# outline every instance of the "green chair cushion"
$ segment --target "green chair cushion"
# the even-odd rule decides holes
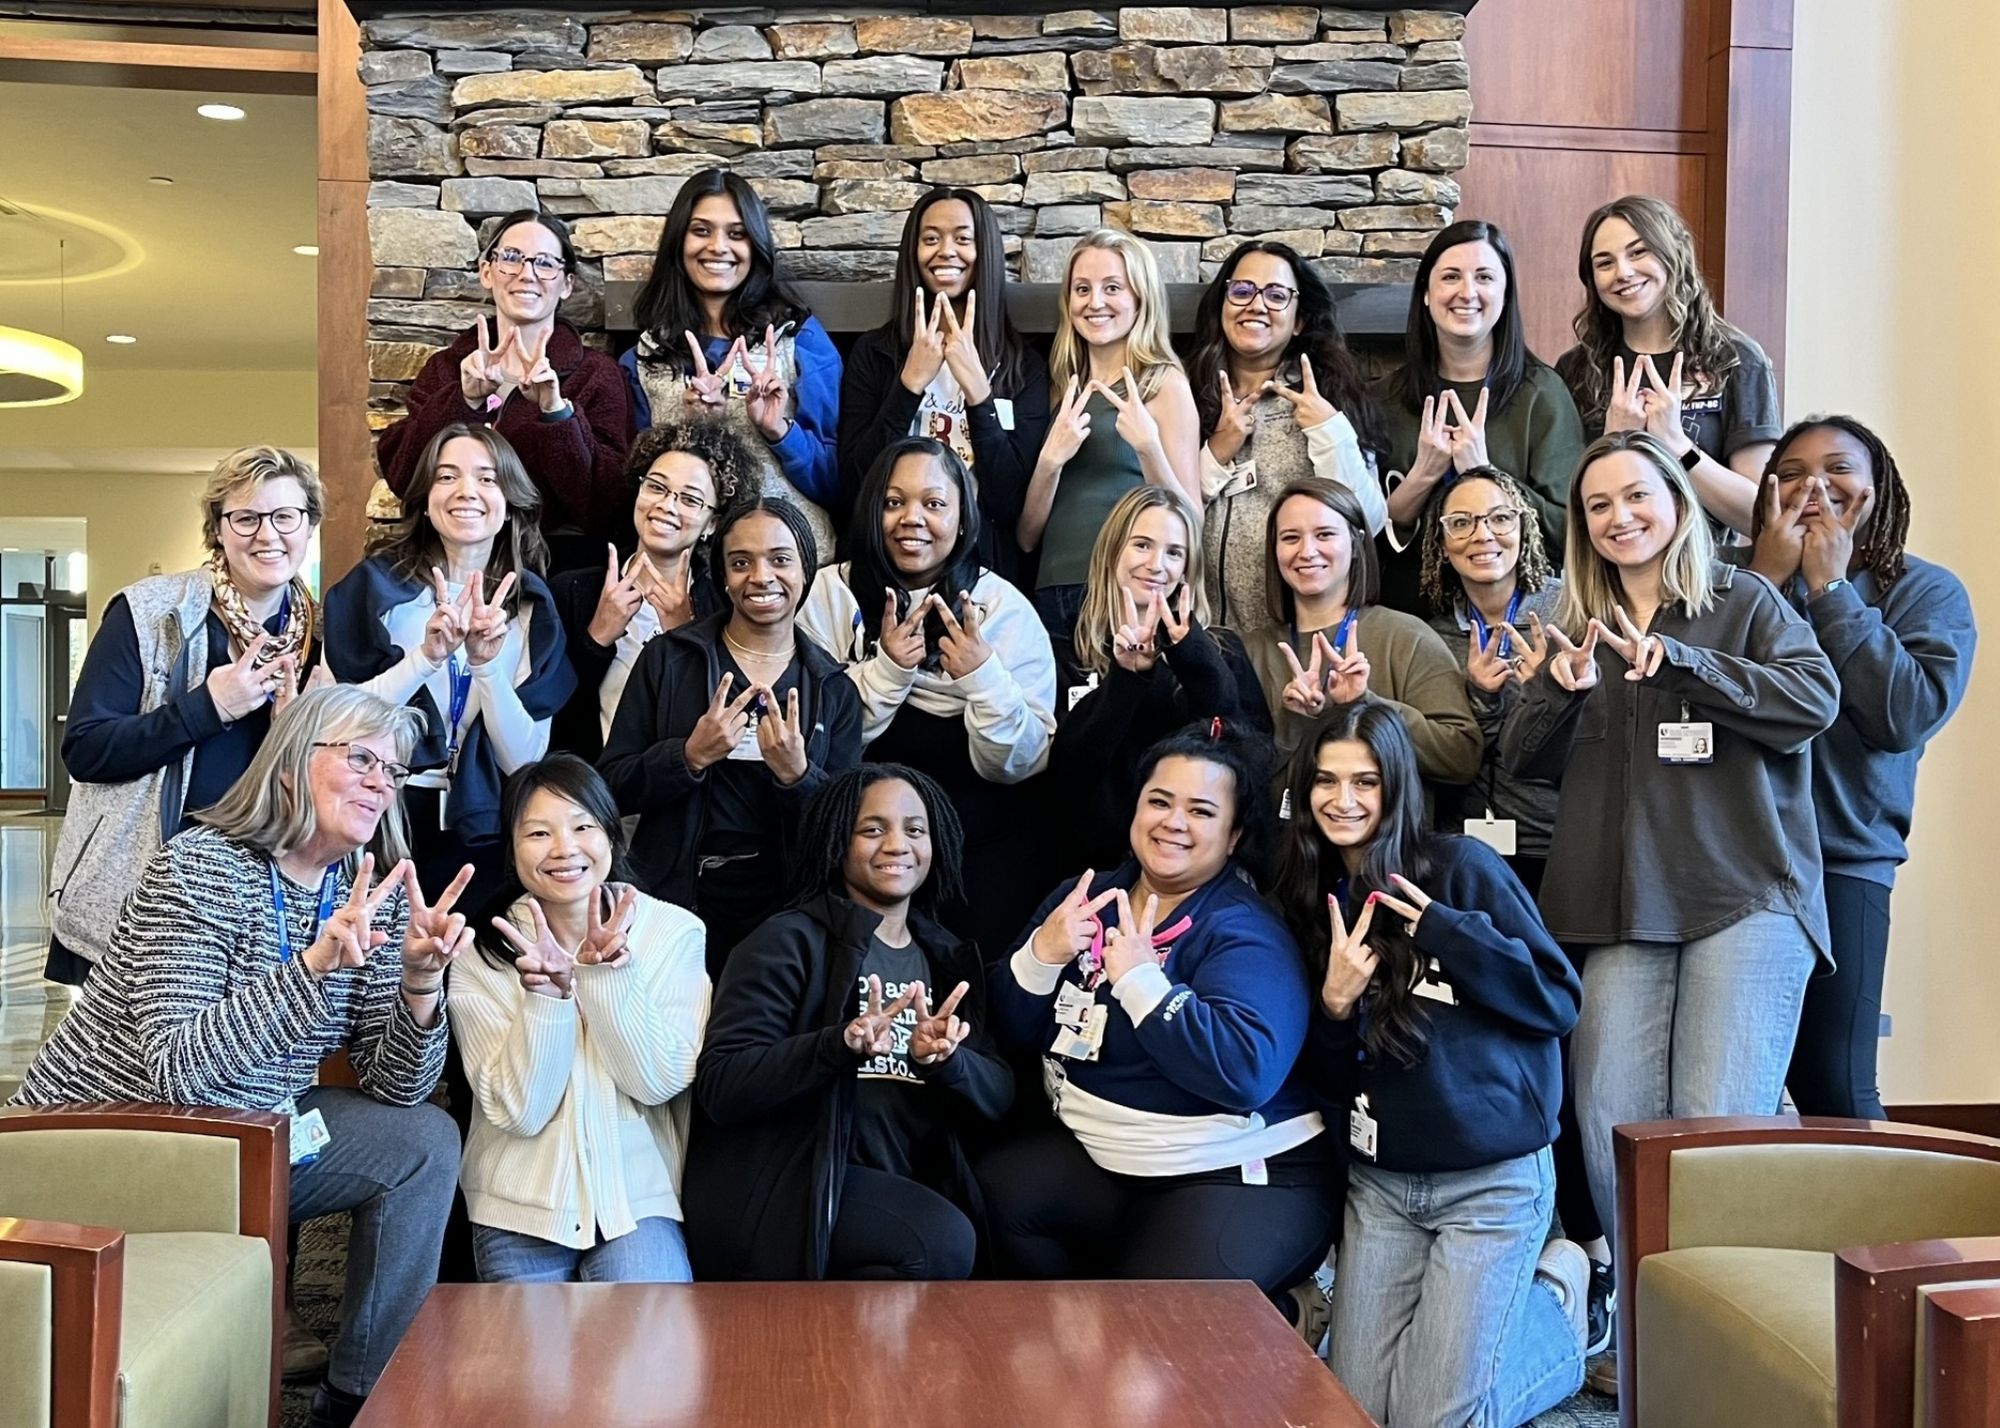
[[[1761,1428],[1835,1428],[1834,1256],[1806,1250],[1702,1246],[1658,1253],[1641,1261],[1638,1272],[1638,1393],[1636,1422],[1643,1428],[1702,1428],[1753,1421]]]
[[[202,1231],[233,1232],[240,1226],[238,1145],[230,1138],[155,1131],[154,1130],[76,1129],[15,1131],[0,1136],[0,1214],[114,1228],[128,1232]]]
[[[0,1424],[44,1427],[50,1420],[53,1342],[53,1271],[46,1265],[0,1260]]]
[[[118,1379],[119,1428],[256,1428],[268,1415],[273,1324],[272,1265],[269,1245],[261,1239],[205,1231],[127,1235],[122,1335]]]

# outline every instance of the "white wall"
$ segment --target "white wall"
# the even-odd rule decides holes
[[[1971,590],[1985,639],[1965,707],[1931,747],[1922,766],[1911,858],[1894,895],[1887,1001],[1895,1031],[1883,1048],[1883,1096],[1890,1103],[2000,1101],[2000,939],[1992,909],[2000,825],[2000,570],[1990,557],[2000,526],[2000,486],[1993,471],[2000,448],[1990,350],[2000,218],[2000,93],[1991,60],[2000,50],[2000,7],[1991,0],[1797,0],[1786,409],[1791,416],[1832,409],[1858,415],[1885,436],[1912,490],[1912,550],[1955,571]]]

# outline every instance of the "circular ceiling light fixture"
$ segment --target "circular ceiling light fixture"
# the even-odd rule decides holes
[[[232,121],[240,120],[246,117],[246,111],[238,106],[221,103],[205,103],[197,107],[197,113],[202,117],[215,120]]]
[[[158,186],[171,186],[176,182],[171,176],[163,175],[153,175],[148,177],[147,182]]]
[[[56,405],[76,399],[82,393],[84,381],[82,354],[76,347],[53,337],[25,329],[0,326],[0,407],[23,407]]]
[[[320,251],[317,245],[311,244],[294,245],[291,251],[297,255],[307,257],[317,257]]]
[[[118,333],[106,335],[105,342],[117,345],[131,345],[137,343],[138,338],[133,335]]]

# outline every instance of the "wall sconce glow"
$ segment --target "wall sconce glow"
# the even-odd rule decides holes
[[[73,400],[81,394],[84,385],[83,356],[76,347],[52,337],[19,328],[0,326],[0,407],[52,406]]]
[[[231,121],[240,120],[246,117],[246,111],[238,106],[218,103],[207,103],[198,106],[197,113],[202,117],[217,120]]]
[[[137,336],[128,334],[116,333],[106,335],[105,342],[117,345],[134,345],[138,340]]]
[[[291,250],[296,255],[307,257],[317,257],[320,251],[317,245],[307,244],[295,245]]]

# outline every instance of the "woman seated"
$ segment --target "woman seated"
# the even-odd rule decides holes
[[[1093,548],[1085,594],[1074,637],[1056,641],[1062,696],[1051,763],[1072,857],[1090,865],[1112,865],[1124,859],[1130,814],[1138,792],[1139,760],[1155,742],[1192,721],[1218,717],[1268,733],[1271,724],[1255,671],[1235,633],[1206,626],[1210,607],[1202,582],[1202,525],[1186,498],[1174,488],[1147,485],[1128,492],[1113,509]]]
[[[622,880],[625,839],[614,802],[595,769],[573,756],[558,753],[511,777],[503,797],[510,880],[502,895],[507,912],[478,934],[477,951],[453,968],[451,982],[462,1054],[475,1102],[462,1171],[479,1279],[486,1282],[684,1282],[690,1279],[679,1196],[688,1103],[709,1000],[701,924],[691,913],[648,897]]]
[[[1043,1055],[1044,1081],[1058,1124],[989,1153],[979,1165],[1000,1273],[1033,1278],[1249,1279],[1274,1297],[1318,1267],[1336,1228],[1338,1161],[1306,1087],[1292,1075],[1306,1035],[1311,994],[1299,949],[1236,860],[1242,844],[1268,818],[1268,777],[1261,741],[1210,722],[1156,743],[1140,763],[1140,795],[1128,838],[1133,859],[1106,879],[1087,871],[1051,895],[1019,950],[989,973],[995,1030],[1010,1050]]]
[[[830,776],[859,762],[861,702],[836,660],[795,628],[796,613],[816,570],[811,528],[798,508],[781,499],[756,496],[723,513],[714,536],[714,580],[729,610],[685,625],[648,643],[638,657],[598,765],[624,814],[638,816],[633,852],[638,884],[654,897],[694,911],[707,926],[707,971],[716,979],[731,947],[781,905],[787,832],[808,799]]]
[[[703,1279],[963,1279],[974,1268],[978,1207],[960,1139],[963,1130],[998,1119],[1012,1102],[1012,1072],[991,1047],[977,951],[933,919],[960,882],[963,840],[949,801],[932,779],[903,765],[876,763],[831,779],[805,810],[792,907],[762,924],[736,951],[721,979],[696,1078],[696,1116],[685,1199],[693,1257]]]
[[[430,903],[405,856],[406,833],[398,796],[421,728],[418,716],[362,689],[338,686],[305,692],[277,717],[244,774],[192,829],[155,853],[123,909],[110,952],[91,977],[90,988],[37,1056],[14,1100],[24,1104],[127,1100],[282,1112],[325,1143],[292,1166],[288,1211],[294,1223],[339,1211],[353,1212],[340,1333],[313,1408],[315,1425],[350,1423],[433,1283],[458,1169],[458,1138],[449,1116],[429,1102],[447,1051],[444,971],[472,940],[466,917],[454,909],[473,873],[469,865]],[[358,1074],[358,1089],[314,1085],[319,1062],[344,1049]]]
[[[1015,831],[1032,814],[1019,785],[1045,767],[1054,726],[1055,668],[1048,636],[1028,599],[980,559],[982,516],[968,468],[949,447],[926,437],[902,437],[882,451],[859,493],[849,537],[851,561],[819,571],[799,618],[800,630],[842,661],[860,696],[867,758],[908,763],[936,779],[953,803],[970,843],[982,851],[981,878],[943,911],[965,935],[991,950],[1016,930],[1039,894],[1040,865]]]
[[[1338,707],[1294,760],[1289,783],[1295,812],[1282,844],[1277,896],[1287,922],[1319,966],[1319,1008],[1305,1061],[1348,1125],[1349,1180],[1334,1297],[1330,1366],[1374,1419],[1397,1428],[1515,1427],[1570,1396],[1582,1382],[1589,1261],[1574,1242],[1548,1239],[1555,1184],[1550,1151],[1562,1089],[1557,1042],[1576,1023],[1581,987],[1524,889],[1495,852],[1476,840],[1426,833],[1423,791],[1411,742],[1394,710],[1374,699]]]
[[[1288,760],[1326,707],[1371,693],[1394,704],[1409,729],[1425,778],[1461,785],[1476,775],[1482,758],[1482,737],[1468,700],[1461,671],[1438,635],[1415,616],[1377,605],[1378,568],[1360,507],[1349,491],[1320,477],[1295,480],[1276,495],[1266,526],[1268,623],[1246,637],[1246,646],[1274,719],[1280,756]]]
[[[579,686],[555,722],[552,739],[558,749],[594,759],[601,750],[639,651],[655,636],[723,608],[710,573],[709,540],[718,513],[753,485],[751,455],[735,432],[721,424],[675,418],[644,431],[634,442],[627,472],[633,498],[631,519],[638,541],[628,557],[615,544],[607,549],[605,565],[562,572],[549,581]]]

